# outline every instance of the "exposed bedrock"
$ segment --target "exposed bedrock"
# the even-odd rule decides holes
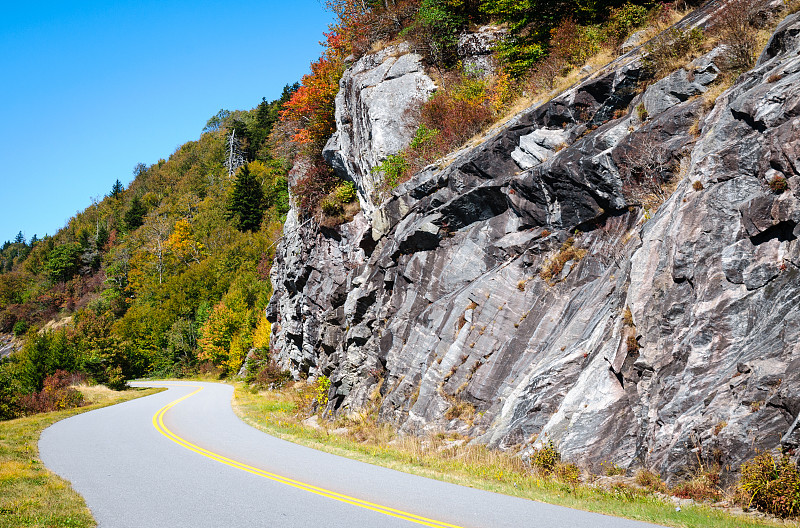
[[[702,95],[719,80],[719,48],[642,90],[642,68],[635,51],[546,103],[534,106],[416,175],[370,212],[335,230],[322,230],[313,223],[301,224],[291,212],[272,272],[276,292],[267,312],[273,324],[272,349],[295,374],[328,375],[332,381],[329,407],[335,412],[354,412],[371,403],[379,386],[380,416],[409,433],[457,431],[495,447],[523,446],[523,453],[551,439],[567,458],[589,467],[609,460],[626,467],[648,466],[672,477],[701,460],[735,468],[756,450],[800,444],[800,273],[800,53],[800,18],[794,14],[781,24],[755,67],[709,105]],[[357,152],[374,152],[367,137],[342,127],[336,140]],[[370,112],[370,103],[344,85],[336,105]],[[670,182],[656,189],[646,176],[655,172]],[[783,193],[770,188],[776,178],[789,186]],[[659,208],[648,205],[661,192]]]

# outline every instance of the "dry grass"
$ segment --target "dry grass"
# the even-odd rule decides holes
[[[237,386],[234,398],[234,410],[246,422],[277,437],[342,456],[431,478],[534,500],[671,526],[710,528],[770,526],[786,526],[764,520],[739,517],[701,505],[685,506],[677,513],[673,504],[662,500],[646,489],[623,487],[608,489],[581,482],[577,467],[564,461],[549,475],[534,470],[523,462],[518,452],[493,450],[457,434],[436,434],[419,437],[398,434],[392,426],[377,421],[377,398],[369,410],[332,421],[319,421],[317,426],[303,425],[305,414],[298,408],[298,394],[305,390],[300,383],[278,391],[254,392],[243,386]],[[656,483],[657,475],[647,479],[656,490],[664,489]]]
[[[39,414],[0,423],[0,528],[35,527],[94,527],[96,524],[82,497],[73,490],[70,484],[46,469],[39,458],[38,441],[41,431],[53,423],[73,415],[155,393],[165,389],[137,389],[121,392],[112,391],[103,387],[78,386],[90,405],[56,412]]]

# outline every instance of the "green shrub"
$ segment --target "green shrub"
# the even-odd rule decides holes
[[[321,209],[326,215],[331,216],[338,216],[343,214],[343,207],[341,203],[335,197],[329,196],[323,199],[320,204]]]
[[[576,464],[570,463],[558,462],[554,468],[553,473],[558,480],[565,483],[573,485],[580,483],[580,470]]]
[[[29,327],[28,323],[24,320],[18,320],[14,325],[12,330],[14,335],[18,337],[25,334]]]
[[[748,496],[749,501],[745,506],[755,508],[770,514],[782,517],[792,517],[800,514],[800,476],[797,465],[784,455],[777,459],[770,453],[762,453],[742,466],[739,487]]]
[[[644,104],[645,103],[639,103],[636,108],[636,114],[638,119],[642,122],[646,121],[649,117],[649,114]]]
[[[538,470],[543,473],[548,474],[552,473],[561,461],[561,455],[552,441],[553,440],[547,440],[549,441],[540,448],[535,450],[531,457],[531,464]]]
[[[384,182],[387,187],[391,189],[395,188],[403,179],[409,167],[409,164],[404,155],[401,153],[387,156],[387,158],[372,170],[384,173]]]
[[[337,187],[334,192],[336,200],[343,204],[350,203],[354,201],[356,197],[356,189],[354,183],[347,180]]]
[[[110,368],[106,371],[106,380],[105,385],[110,389],[117,391],[125,390],[127,386],[126,380],[123,374],[122,368],[119,366],[114,366],[116,367]]]
[[[605,28],[606,37],[615,44],[619,45],[636,29],[640,28],[647,22],[649,13],[645,6],[637,5],[627,2],[621,6],[612,10]]]
[[[419,125],[419,126],[410,144],[410,149],[424,149],[429,145],[433,143],[438,136],[440,132],[437,128],[430,128],[423,123]]]

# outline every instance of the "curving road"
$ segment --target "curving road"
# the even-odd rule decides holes
[[[477,528],[530,527],[642,528],[654,525],[549,505],[440,482],[327,454],[271,437],[239,420],[230,407],[233,388],[227,385],[195,382],[136,383],[140,386],[170,386],[168,391],[68,418],[44,430],[39,443],[41,457],[47,467],[67,480],[82,494],[101,528],[190,528],[236,526],[289,528],[298,527],[406,527],[420,526]]]

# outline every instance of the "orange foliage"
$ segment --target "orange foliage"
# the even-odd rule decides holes
[[[301,81],[301,86],[284,106],[280,114],[281,120],[286,121],[295,121],[297,125],[292,141],[301,145],[307,145],[311,147],[321,147],[335,131],[334,108],[334,100],[339,88],[338,83],[344,69],[342,61],[324,56],[311,64],[311,73],[304,76]]]

